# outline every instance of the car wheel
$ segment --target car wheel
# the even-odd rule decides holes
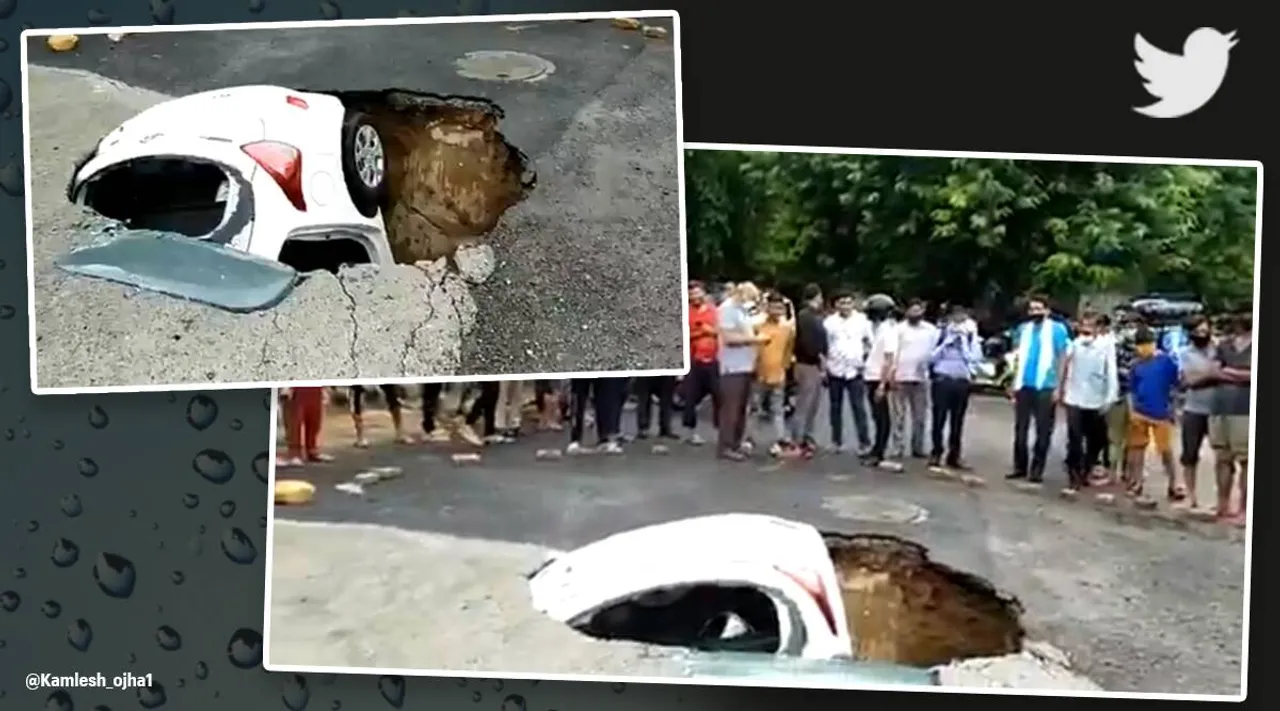
[[[349,111],[343,123],[342,138],[342,163],[344,176],[352,201],[359,212],[366,217],[375,217],[382,204],[386,186],[386,155],[383,142],[376,129],[363,114]]]

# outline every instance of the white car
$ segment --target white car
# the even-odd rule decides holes
[[[759,652],[818,660],[852,659],[853,647],[836,573],[822,534],[812,526],[766,515],[726,514],[674,521],[617,534],[553,558],[530,576],[529,585],[534,609],[592,636],[714,651]]]
[[[650,653],[674,661],[684,677],[835,688],[858,688],[873,684],[928,686],[994,686],[1055,689],[1098,689],[1096,685],[1070,670],[1065,655],[1045,643],[1025,641],[1019,602],[977,577],[931,561],[923,547],[891,536],[826,533],[804,523],[762,514],[731,513],[683,519],[615,534],[572,551],[554,553],[527,578],[534,609],[591,637],[655,645]],[[911,659],[896,664],[859,658],[859,630],[870,637],[861,641],[882,653],[890,649]]]
[[[76,167],[68,188],[68,198],[130,228],[175,232],[267,259],[282,261],[302,271],[326,267],[323,261],[384,264],[392,262],[383,216],[386,188],[387,160],[382,137],[363,114],[348,109],[337,96],[259,84],[209,91],[170,100],[141,112],[106,135]],[[319,244],[331,251],[322,259],[311,255]]]

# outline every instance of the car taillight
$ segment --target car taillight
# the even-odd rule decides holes
[[[302,157],[300,151],[293,146],[284,143],[272,141],[262,141],[243,145],[242,150],[270,175],[282,190],[289,201],[300,211],[306,211],[302,185]]]
[[[816,574],[802,575],[778,568],[779,571],[795,582],[812,597],[832,633],[838,635],[837,627],[835,618],[826,588],[820,576]]]

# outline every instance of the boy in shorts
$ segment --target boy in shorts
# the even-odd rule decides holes
[[[1135,498],[1143,498],[1144,468],[1144,455],[1148,444],[1153,444],[1166,474],[1168,499],[1172,502],[1181,502],[1186,498],[1187,492],[1178,475],[1172,445],[1174,425],[1176,418],[1174,399],[1179,380],[1179,367],[1171,356],[1157,349],[1155,333],[1143,325],[1135,332],[1134,341],[1136,358],[1130,372],[1129,410],[1127,439],[1126,482],[1129,494]]]

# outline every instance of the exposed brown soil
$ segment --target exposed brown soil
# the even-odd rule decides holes
[[[356,92],[332,92],[349,108],[367,115],[383,139],[387,161],[387,204],[384,214],[394,260],[406,264],[452,256],[458,247],[473,242],[495,228],[503,214],[526,197],[537,181],[526,156],[502,136],[497,127],[504,114],[498,105],[485,99],[436,95],[400,90]]]
[[[1020,619],[1023,609],[1016,599],[1002,594],[983,578],[931,561],[924,546],[892,536],[866,534],[852,535],[826,534],[825,539],[834,562],[857,659],[920,666],[935,666],[966,658],[999,656],[1020,651],[1025,634]]]

